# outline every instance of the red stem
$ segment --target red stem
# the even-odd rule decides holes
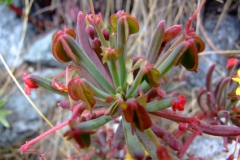
[[[179,157],[181,159],[190,145],[194,139],[197,135],[194,133],[192,133],[186,140],[182,146],[181,150],[178,155],[178,159]]]
[[[28,149],[28,148],[38,141],[47,136],[53,133],[59,129],[63,127],[64,127],[69,124],[69,120],[66,121],[54,127],[47,131],[35,138],[30,141],[25,143],[25,144],[21,146],[19,150],[20,150],[21,153],[30,151]]]

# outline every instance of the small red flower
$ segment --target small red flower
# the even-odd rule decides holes
[[[92,14],[86,15],[86,19],[94,25],[96,26],[97,25],[102,21],[102,17],[101,13],[97,13],[99,14]]]
[[[187,99],[182,95],[180,95],[173,101],[172,106],[173,111],[176,111],[176,109],[180,111],[183,111],[184,110],[184,106],[187,101]]]
[[[24,90],[27,95],[30,95],[31,91],[31,89],[37,89],[39,86],[32,81],[29,76],[29,74],[26,70],[26,72],[24,72],[22,76],[24,81]]]
[[[229,59],[228,59],[226,68],[229,69],[233,67],[233,66],[239,62],[239,60],[235,58],[231,58]]]

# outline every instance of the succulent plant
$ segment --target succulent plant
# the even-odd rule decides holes
[[[72,118],[62,123],[36,138],[28,142],[20,148],[21,152],[37,151],[28,148],[42,138],[63,127],[69,124],[70,128],[65,135],[68,139],[74,139],[82,149],[91,145],[91,137],[103,126],[109,122],[113,122],[120,118],[120,122],[116,123],[118,126],[111,141],[112,150],[121,150],[126,143],[127,150],[134,159],[143,159],[145,156],[145,150],[152,159],[172,159],[176,158],[166,146],[168,146],[174,150],[181,151],[181,145],[177,138],[171,133],[155,123],[152,119],[152,115],[179,123],[179,132],[188,130],[199,135],[206,134],[222,136],[236,136],[240,135],[240,129],[236,127],[221,125],[213,125],[198,119],[185,116],[177,112],[177,110],[182,111],[187,100],[184,95],[168,96],[161,87],[160,80],[174,66],[181,65],[189,71],[193,71],[197,72],[198,62],[198,54],[204,50],[204,42],[195,32],[191,25],[204,3],[203,1],[187,23],[181,35],[182,25],[176,25],[166,28],[165,21],[160,21],[154,31],[152,37],[146,56],[129,55],[126,46],[131,35],[137,33],[140,27],[137,20],[132,16],[124,11],[120,11],[110,17],[108,27],[103,23],[101,13],[95,14],[92,1],[90,0],[92,10],[92,14],[86,15],[79,11],[77,22],[77,33],[72,29],[67,28],[58,31],[53,35],[52,52],[54,57],[61,63],[71,62],[64,73],[50,79],[38,75],[24,74],[24,78],[26,93],[30,94],[30,89],[41,87],[66,97],[70,100],[60,102],[58,106],[72,111]],[[178,37],[171,47],[164,52],[165,48],[169,42],[176,38]],[[61,83],[56,80],[61,77],[65,77],[65,83]],[[166,143],[161,143],[159,138]]]

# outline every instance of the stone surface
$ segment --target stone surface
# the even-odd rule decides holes
[[[30,104],[18,88],[14,88],[10,94],[6,104],[5,104],[3,108],[7,109],[12,111],[12,114],[11,114],[6,117],[8,121],[10,124],[10,128],[7,128],[3,127],[0,123],[0,146],[8,146],[14,143],[19,142],[23,142],[27,140],[26,138],[30,136],[42,125],[40,121],[38,120],[41,118],[35,110]],[[32,90],[32,92],[30,96],[31,99],[37,107],[41,110],[43,114],[47,114],[48,111],[52,108],[57,106],[57,102],[59,102],[63,97],[59,95],[53,93],[49,91],[44,90],[40,88],[40,89],[36,90]],[[41,75],[51,77],[58,74],[62,73],[64,70],[58,69],[45,69],[41,74]]]
[[[202,135],[204,136],[198,136],[194,139],[192,143],[189,147],[186,153],[189,154],[194,154],[194,157],[198,158],[200,157],[205,159],[218,160],[226,160],[229,155],[233,153],[235,142],[228,144],[228,146],[229,152],[224,152],[222,151],[226,149],[223,146],[223,139],[220,137],[211,136],[207,135]],[[187,158],[186,156],[185,158]],[[238,149],[237,150],[238,152]]]
[[[3,4],[0,4],[0,16],[1,14],[0,23],[0,43],[1,47],[0,48],[0,52],[5,59],[7,64],[11,67],[12,66],[14,62],[15,56],[19,54],[19,44],[21,37],[23,26],[22,20],[19,18],[17,18],[16,14]],[[35,33],[33,26],[29,23],[28,22],[28,26],[26,34],[25,43],[23,44],[23,48],[27,46],[25,45],[34,37]],[[17,65],[17,66],[22,63],[22,59],[20,55]],[[2,66],[1,62],[0,66]]]
[[[55,67],[66,67],[66,65],[61,63],[56,60],[52,54],[51,50],[52,40],[52,36],[55,32],[57,30],[52,30],[39,38],[31,45],[27,53],[24,57],[24,61],[29,62],[35,64],[39,63],[44,66]]]
[[[203,24],[206,31],[206,33],[216,47],[220,50],[234,49],[234,45],[239,39],[240,32],[239,27],[240,29],[240,24],[239,19],[235,16],[225,15],[225,17],[222,22],[216,34],[214,36],[213,31],[214,29],[218,20],[217,16],[214,19],[206,17],[204,22]],[[196,87],[205,87],[205,80],[207,72],[212,63],[216,63],[223,73],[226,73],[226,68],[225,68],[228,58],[222,56],[213,52],[213,54],[208,54],[203,56],[202,57],[200,53],[199,60],[198,73],[191,72],[187,72],[188,77],[187,81],[188,83],[188,87],[190,90],[193,86]],[[209,45],[202,35],[201,36],[205,42],[205,50],[203,51],[213,51],[213,50]],[[216,77],[220,75],[217,71],[214,71],[213,76],[214,77]]]

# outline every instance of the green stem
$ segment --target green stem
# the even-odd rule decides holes
[[[120,86],[119,82],[119,78],[117,72],[116,62],[114,60],[110,59],[110,62],[108,66],[110,66],[108,67],[112,69],[110,69],[112,77],[115,87],[116,88],[118,88]]]
[[[101,30],[100,25],[99,23],[99,25],[95,25],[95,28],[98,36],[100,40],[102,45],[107,48],[108,46],[109,48],[109,45],[104,36]]]
[[[118,19],[117,36],[117,47],[119,50],[119,56],[120,54],[118,61],[119,68],[120,74],[119,79],[120,77],[120,83],[121,87],[123,85],[126,78],[126,73],[125,62],[125,58],[124,49],[125,43],[128,37],[126,37],[126,31],[125,20],[124,18],[120,18]]]

